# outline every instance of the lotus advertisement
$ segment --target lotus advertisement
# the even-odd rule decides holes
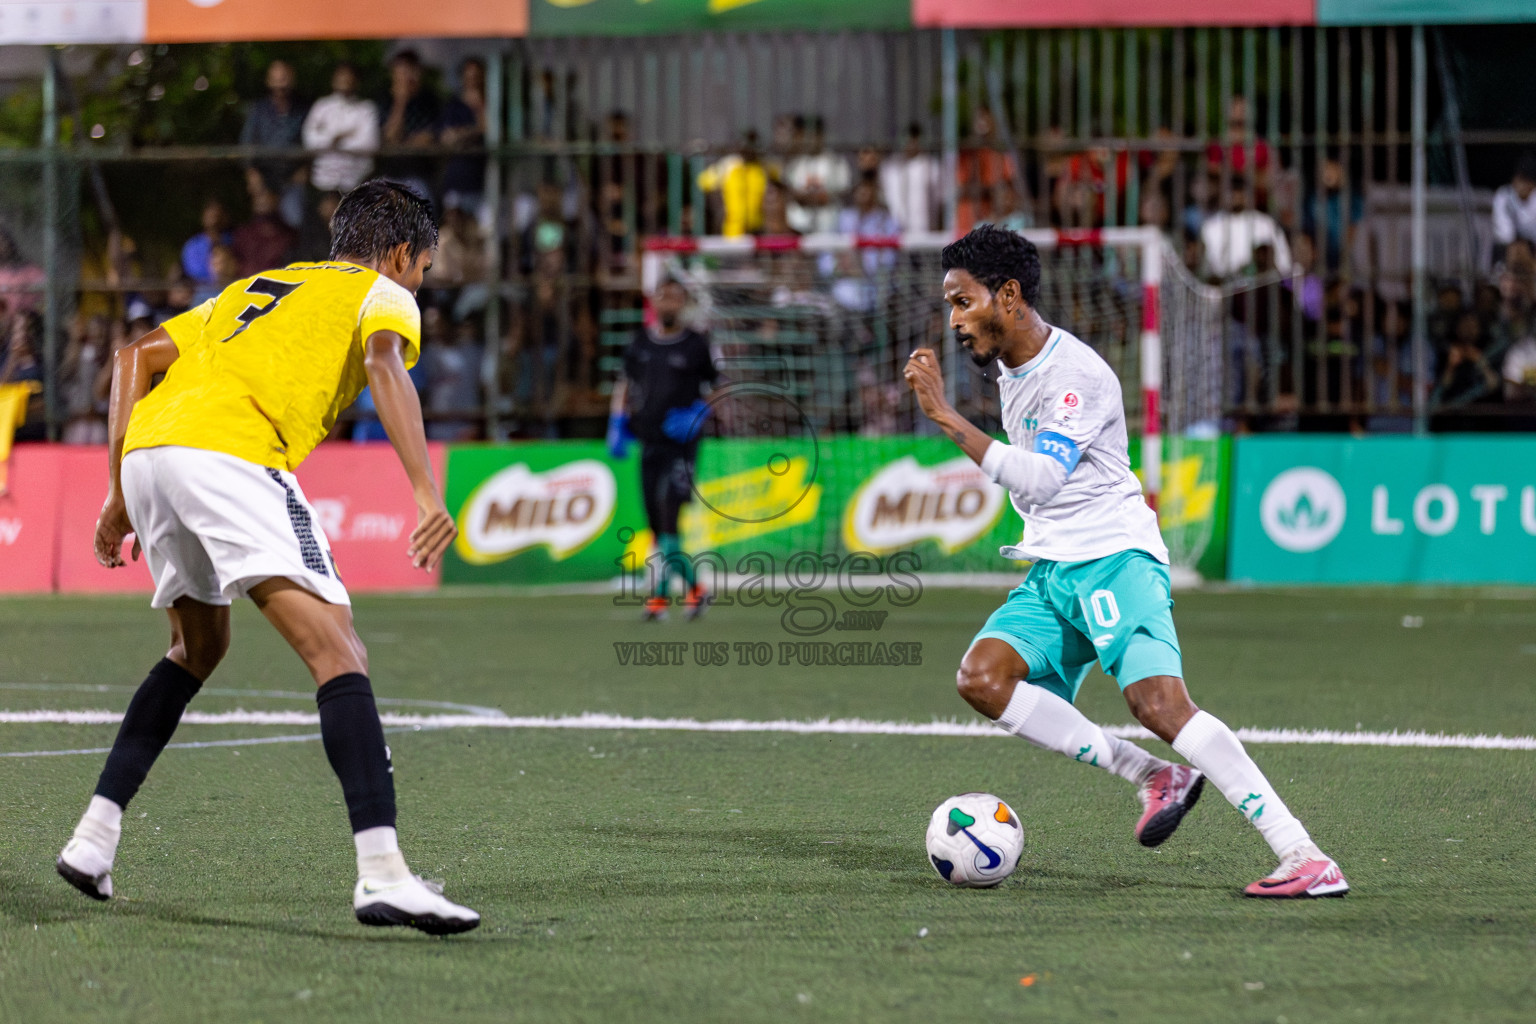
[[[1536,438],[1471,435],[1358,439],[1255,437],[1237,441],[1230,569],[1233,580],[1261,583],[1399,583],[1536,584]]]

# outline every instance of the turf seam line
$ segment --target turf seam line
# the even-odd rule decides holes
[[[710,720],[640,717],[596,713],[562,716],[419,715],[386,713],[380,716],[386,727],[429,730],[470,728],[671,731],[718,733],[783,733],[809,735],[832,734],[960,737],[1002,737],[1011,735],[986,722],[934,721],[926,723],[843,719],[754,721],[742,719]],[[1536,750],[1536,736],[1473,735],[1399,731],[1386,732],[1243,727],[1236,734],[1246,743],[1519,750]],[[294,711],[249,711],[241,709],[227,712],[188,711],[181,720],[186,725],[251,725],[312,726],[318,723],[318,714]],[[122,713],[102,710],[0,711],[0,724],[112,725],[122,721]],[[1140,725],[1102,725],[1104,733],[1124,739],[1156,738]]]

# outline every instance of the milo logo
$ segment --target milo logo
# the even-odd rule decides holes
[[[1004,509],[1004,489],[992,482],[973,461],[964,456],[931,466],[922,466],[909,455],[880,469],[861,485],[846,509],[843,526],[844,542],[851,550],[878,553],[909,546],[923,540],[933,540],[949,553],[974,543],[992,528]]]
[[[465,561],[478,566],[502,561],[534,546],[545,545],[554,559],[560,561],[586,546],[604,530],[615,512],[617,487],[612,471],[602,461],[580,460],[538,474],[522,463],[507,467],[484,481],[469,497],[460,513],[455,548]]]

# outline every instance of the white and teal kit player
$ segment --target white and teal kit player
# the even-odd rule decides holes
[[[982,463],[983,471],[1007,488],[1025,527],[1019,544],[1001,550],[1006,558],[1035,562],[1025,581],[990,618],[977,637],[995,637],[1012,645],[1031,668],[1030,681],[1072,702],[1095,660],[1124,687],[1139,680],[1160,675],[1183,677],[1181,654],[1172,618],[1167,549],[1161,537],[1156,513],[1147,505],[1128,459],[1128,440],[1120,384],[1109,366],[1086,344],[1058,326],[1035,358],[1015,370],[999,365],[1002,418],[1010,444],[992,443]],[[1051,461],[1018,459],[1021,453],[1039,453]]]
[[[1130,464],[1122,391],[1114,372],[1090,347],[1060,327],[1053,327],[1035,356],[1016,368],[998,362],[1003,419],[1009,443],[991,442],[980,461],[986,475],[1006,487],[1025,526],[1019,543],[1001,550],[1005,557],[1034,562],[1025,580],[989,618],[973,643],[993,638],[1010,645],[1028,667],[997,720],[1000,725],[1032,743],[1115,773],[1139,786],[1144,810],[1134,834],[1144,845],[1155,846],[1172,834],[1209,779],[1267,840],[1281,861],[1280,869],[1244,890],[1254,896],[1342,895],[1348,887],[1336,864],[1322,854],[1226,724],[1198,709],[1171,738],[1172,747],[1194,767],[1166,762],[1135,744],[1105,734],[1072,705],[1095,660],[1124,690],[1141,681],[1156,679],[1183,692],[1182,656],[1173,619],[1167,548]],[[967,690],[966,665],[961,664],[961,690]]]

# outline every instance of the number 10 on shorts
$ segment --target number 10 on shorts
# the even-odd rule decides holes
[[[1095,590],[1091,595],[1089,603],[1093,617],[1097,625],[1103,628],[1113,628],[1120,620],[1120,614],[1116,600],[1112,591],[1105,589]]]

